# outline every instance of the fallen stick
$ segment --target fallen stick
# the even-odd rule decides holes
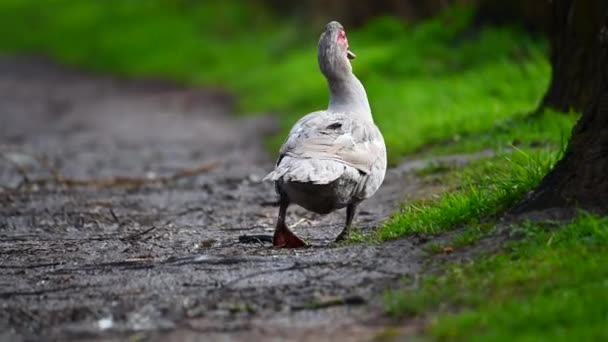
[[[323,309],[335,306],[345,306],[362,305],[366,303],[366,299],[361,296],[357,295],[351,295],[343,297],[339,296],[334,297],[330,297],[313,300],[312,302],[298,305],[291,306],[291,310],[295,311],[306,310],[316,310]]]
[[[261,243],[268,242],[272,243],[272,239],[273,239],[272,235],[260,234],[257,234],[253,235],[242,235],[238,237],[239,243],[245,243],[243,244],[254,243]]]
[[[51,184],[61,185],[69,187],[79,187],[94,186],[98,188],[104,188],[118,186],[142,186],[148,184],[165,184],[182,178],[186,178],[198,175],[209,171],[221,165],[221,161],[214,161],[195,167],[182,169],[177,171],[173,174],[168,176],[146,177],[138,177],[118,176],[93,179],[88,179],[66,178],[58,174],[51,178],[30,179],[26,176],[22,178],[24,185],[37,185],[41,186]]]

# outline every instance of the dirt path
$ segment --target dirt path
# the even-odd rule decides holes
[[[402,275],[420,272],[423,261],[422,246],[413,240],[403,240],[381,245],[334,246],[331,241],[341,229],[344,212],[319,217],[295,208],[290,210],[288,224],[300,223],[294,230],[312,244],[311,248],[299,250],[275,250],[267,243],[242,244],[238,238],[244,234],[271,234],[277,208],[271,204],[276,200],[272,185],[259,181],[272,167],[273,162],[263,149],[261,136],[275,128],[271,118],[231,117],[229,100],[222,94],[149,82],[129,82],[67,70],[41,60],[1,58],[0,63],[0,296],[0,340],[18,337],[54,339],[121,339],[133,335],[154,340],[274,340],[367,340],[374,336],[380,314],[378,296],[382,289],[395,284]],[[363,204],[357,222],[364,229],[371,229],[407,196],[415,196],[421,184],[412,176],[394,168],[376,197]],[[76,180],[102,180],[106,184],[77,184]]]

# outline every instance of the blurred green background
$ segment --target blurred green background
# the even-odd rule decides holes
[[[317,1],[313,0],[290,3],[278,1],[111,0],[98,1],[76,0],[0,0],[0,50],[13,53],[42,54],[67,64],[129,77],[161,77],[191,84],[222,88],[236,95],[239,113],[271,112],[281,118],[282,133],[269,140],[271,150],[276,150],[290,127],[298,118],[311,111],[326,107],[329,92],[316,64],[316,46],[319,35],[328,19],[339,19],[346,27],[351,47],[359,58],[353,62],[354,71],[366,87],[376,121],[385,135],[391,163],[434,142],[457,139],[462,135],[484,131],[510,118],[520,118],[535,108],[548,85],[550,74],[546,41],[541,33],[546,21],[542,6],[521,1]]]

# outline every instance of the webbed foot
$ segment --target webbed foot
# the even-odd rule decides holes
[[[306,247],[307,245],[302,239],[297,236],[292,232],[285,226],[276,228],[273,238],[273,246],[279,248],[297,248]]]

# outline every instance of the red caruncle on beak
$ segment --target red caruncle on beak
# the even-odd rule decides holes
[[[347,38],[344,30],[340,30],[338,36],[338,42],[343,42],[347,48],[349,47],[348,40]]]
[[[344,30],[340,30],[337,39],[339,44],[344,44],[344,45],[347,51],[347,58],[351,60],[355,59],[356,57],[356,55],[352,52],[349,49],[348,39],[347,38]]]

